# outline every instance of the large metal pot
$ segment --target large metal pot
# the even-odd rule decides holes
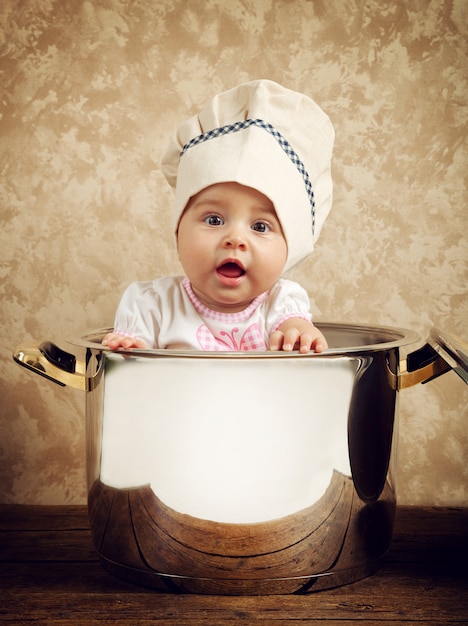
[[[227,594],[303,593],[346,584],[374,572],[390,544],[395,508],[397,398],[400,390],[453,369],[467,381],[467,345],[434,330],[424,346],[401,361],[400,348],[419,341],[416,333],[398,328],[320,324],[331,348],[324,353],[303,355],[278,352],[187,352],[164,350],[136,350],[113,353],[99,344],[107,328],[87,335],[72,343],[86,354],[84,361],[48,342],[21,347],[14,354],[15,361],[54,381],[86,391],[88,503],[93,540],[103,564],[110,572],[133,582],[166,591]]]

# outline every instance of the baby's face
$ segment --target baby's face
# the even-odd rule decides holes
[[[266,196],[254,189],[233,182],[216,184],[206,188],[191,198],[180,221],[178,231],[178,250],[180,261],[196,295],[205,305],[214,310],[229,313],[240,311],[247,307],[254,298],[271,288],[281,275],[287,258],[287,245],[272,203]]]

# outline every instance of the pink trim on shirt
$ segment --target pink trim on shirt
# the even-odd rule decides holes
[[[112,332],[115,334],[122,336],[127,337],[134,339],[141,339],[137,336],[129,332],[117,329],[114,329]]]
[[[182,282],[182,284],[192,304],[197,311],[199,313],[206,318],[218,321],[227,324],[242,322],[248,320],[252,314],[265,300],[268,296],[268,292],[265,292],[254,299],[247,308],[242,311],[234,313],[225,313],[212,310],[202,303],[195,294],[193,290],[190,282],[186,276]],[[293,314],[291,317],[295,317]]]
[[[292,313],[285,315],[278,320],[273,327],[271,332],[273,332],[278,329],[280,325],[289,319],[298,318],[303,319],[310,322],[309,318],[307,316],[298,312],[296,313]]]

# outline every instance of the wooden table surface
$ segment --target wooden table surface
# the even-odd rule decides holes
[[[216,626],[270,624],[274,626],[288,622],[295,625],[320,623],[338,626],[362,624],[420,625],[468,624],[468,508],[398,508],[391,548],[377,574],[353,584],[308,595],[237,597],[163,594],[135,586],[113,577],[102,569],[92,544],[86,508],[77,506],[42,506],[0,505],[0,624],[42,624],[87,626],[113,624],[159,624],[178,626],[212,625]]]

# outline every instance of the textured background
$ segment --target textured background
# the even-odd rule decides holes
[[[290,272],[310,293],[317,319],[409,327],[425,337],[433,325],[467,338],[466,152],[468,3],[464,0],[313,0],[2,0],[0,8],[0,219],[0,320],[1,324],[0,501],[23,503],[85,503],[84,394],[58,387],[22,370],[11,361],[12,348],[26,340],[51,338],[57,342],[112,323],[114,310],[125,286],[130,282],[179,272],[170,229],[170,193],[158,165],[171,131],[213,94],[249,79],[269,78],[314,97],[330,116],[338,133],[334,157],[335,202],[314,255]],[[468,394],[461,380],[453,372],[427,385],[404,390],[400,396],[399,501],[404,504],[460,505],[468,503],[466,410]]]

